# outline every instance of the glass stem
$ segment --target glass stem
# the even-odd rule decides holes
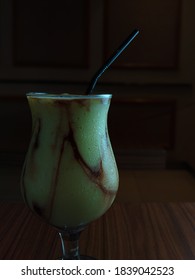
[[[59,232],[60,240],[61,240],[62,252],[62,260],[68,259],[77,260],[75,259],[80,259],[79,246],[79,241],[80,231],[76,232],[67,231],[69,232],[64,231],[63,232]]]

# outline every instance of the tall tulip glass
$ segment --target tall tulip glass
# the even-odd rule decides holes
[[[118,187],[118,172],[109,137],[107,127],[107,116],[110,104],[111,94],[91,95],[51,94],[43,93],[28,93],[27,97],[32,116],[32,134],[21,177],[21,185],[23,197],[28,207],[45,221],[57,229],[59,233],[62,244],[62,259],[79,259],[86,258],[79,253],[79,235],[86,225],[98,218],[105,213],[112,204],[115,198]]]

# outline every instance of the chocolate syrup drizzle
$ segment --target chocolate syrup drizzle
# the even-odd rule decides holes
[[[32,207],[35,212],[40,216],[44,217],[48,220],[51,219],[52,214],[52,210],[54,205],[56,190],[58,183],[57,183],[59,176],[60,169],[62,158],[64,151],[65,143],[68,142],[71,144],[72,150],[75,158],[85,173],[89,178],[104,194],[112,199],[113,195],[115,195],[116,191],[106,189],[102,183],[104,175],[104,171],[102,165],[102,159],[100,159],[98,166],[92,169],[86,162],[79,151],[79,149],[74,136],[74,130],[69,122],[69,129],[68,134],[65,134],[62,138],[62,142],[58,158],[57,165],[54,176],[52,182],[50,195],[50,199],[45,207],[41,207],[36,202],[32,202]],[[23,190],[23,194],[27,203],[27,198],[25,184],[24,180],[26,171],[26,164],[30,164],[30,172],[33,172],[33,168],[32,168],[35,163],[33,158],[35,153],[40,145],[40,141],[41,121],[39,117],[36,122],[34,127],[32,143],[31,148],[27,157],[27,161],[24,166],[22,178]],[[108,144],[108,135],[106,132],[106,141]]]
[[[26,193],[25,180],[25,178],[26,170],[29,158],[30,158],[31,167],[30,170],[32,174],[34,170],[33,166],[35,166],[34,157],[35,152],[38,148],[40,143],[40,138],[41,122],[40,118],[38,118],[35,124],[33,129],[32,130],[32,148],[29,150],[24,163],[21,179],[22,187],[22,191],[24,199],[27,204],[28,201]]]
[[[51,188],[52,192],[50,196],[51,197],[48,209],[49,209],[49,215],[48,213],[49,218],[51,218],[53,206],[54,204],[58,178],[59,178],[59,174],[61,163],[62,157],[64,150],[65,143],[68,142],[71,144],[72,149],[74,156],[76,160],[82,168],[91,181],[95,183],[96,187],[97,185],[105,195],[109,195],[113,196],[116,192],[117,191],[107,190],[101,182],[103,178],[104,174],[104,171],[102,167],[102,161],[101,159],[98,168],[93,169],[89,167],[83,158],[80,153],[76,142],[74,136],[73,130],[71,125],[69,122],[69,133],[64,135],[60,151],[57,167],[53,184]]]

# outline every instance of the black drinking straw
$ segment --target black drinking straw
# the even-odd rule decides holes
[[[126,48],[133,40],[138,34],[139,32],[138,30],[134,30],[123,42],[118,48],[111,56],[103,65],[95,74],[92,79],[87,90],[86,94],[92,94],[92,92],[99,78],[105,71],[116,59]]]

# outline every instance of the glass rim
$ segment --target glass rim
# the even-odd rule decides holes
[[[75,99],[94,99],[107,98],[107,99],[112,97],[112,94],[108,93],[86,95],[76,94],[63,93],[59,93],[53,94],[55,93],[37,92],[30,92],[25,94],[27,95],[25,96],[40,99],[64,99],[68,100]]]

